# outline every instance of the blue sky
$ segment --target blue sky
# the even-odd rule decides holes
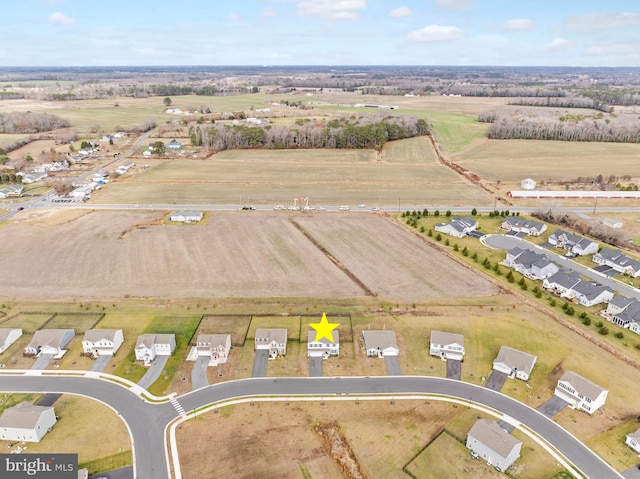
[[[4,19],[0,55],[0,66],[190,65],[493,65],[606,66],[640,66],[640,3],[636,0],[611,0],[607,2],[587,0],[235,0],[153,0],[0,0],[0,16]]]

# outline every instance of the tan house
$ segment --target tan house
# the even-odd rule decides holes
[[[0,418],[0,440],[13,441],[39,442],[42,438],[53,426],[56,422],[56,418],[54,408],[50,406],[47,407],[34,405],[24,402],[5,410]]]
[[[269,359],[274,359],[281,355],[286,355],[287,337],[287,328],[273,328],[275,329],[257,328],[255,335],[255,350],[269,350]]]
[[[378,358],[382,358],[386,356],[399,356],[399,349],[396,338],[395,332],[390,330],[363,330],[363,336],[365,348],[367,356],[377,356]]]
[[[210,358],[208,366],[216,366],[227,362],[231,347],[231,338],[230,334],[202,334],[198,336],[196,344],[191,350],[186,360],[194,361],[203,356]]]
[[[55,357],[61,357],[66,351],[63,349],[75,335],[74,329],[43,329],[36,331],[30,343],[25,347],[24,351],[25,355],[32,356],[43,354],[52,355]]]

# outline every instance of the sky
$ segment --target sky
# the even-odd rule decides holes
[[[0,0],[0,17],[4,19],[0,44],[0,66],[269,65],[491,65],[516,66],[640,66],[640,1],[632,0],[381,0],[155,0]]]

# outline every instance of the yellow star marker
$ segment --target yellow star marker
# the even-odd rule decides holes
[[[339,326],[339,323],[329,323],[326,316],[326,313],[323,313],[320,323],[310,323],[309,326],[316,330],[315,342],[319,341],[323,338],[327,338],[331,343],[335,343],[334,342],[332,331]]]

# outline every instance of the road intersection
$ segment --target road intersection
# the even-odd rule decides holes
[[[0,373],[0,392],[68,393],[85,396],[99,401],[111,407],[126,423],[132,439],[135,479],[160,479],[181,477],[178,471],[171,474],[169,455],[178,456],[170,451],[165,439],[169,425],[180,418],[214,404],[249,398],[278,400],[285,401],[291,398],[359,400],[372,397],[400,399],[408,395],[426,395],[479,407],[523,430],[551,451],[565,458],[567,463],[587,477],[596,479],[622,477],[579,440],[552,420],[526,405],[501,393],[479,386],[459,381],[442,378],[417,376],[306,378],[253,378],[226,382],[205,387],[176,398],[154,398],[137,385],[104,374],[90,373],[80,376],[77,371],[62,372],[4,371]]]

